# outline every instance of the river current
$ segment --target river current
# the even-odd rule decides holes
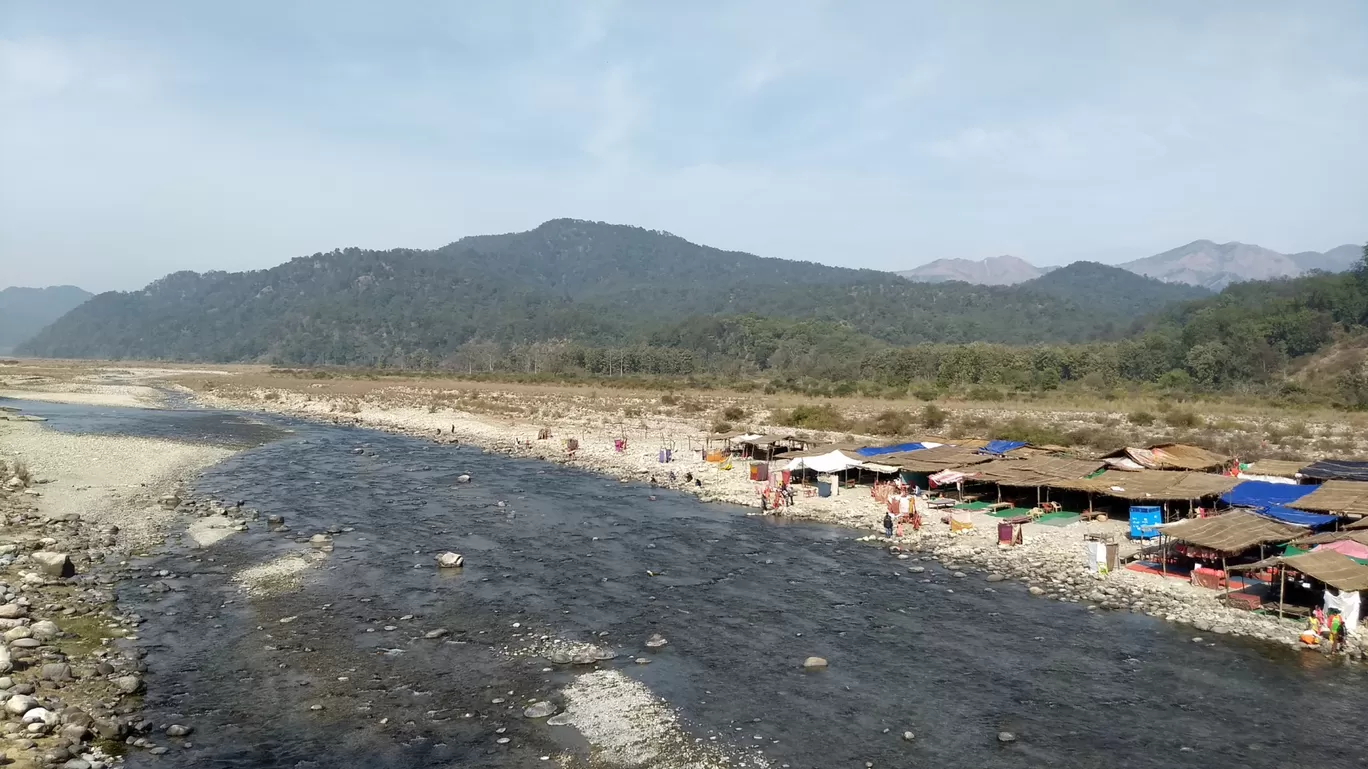
[[[1193,629],[1127,613],[1100,613],[1028,596],[1023,585],[954,578],[936,563],[898,560],[841,529],[744,515],[744,510],[543,463],[358,429],[201,411],[145,411],[23,403],[25,411],[49,417],[51,429],[139,435],[254,446],[205,472],[196,493],[285,517],[291,533],[268,533],[262,522],[209,548],[195,549],[174,536],[167,549],[133,561],[139,572],[121,589],[121,601],[147,619],[139,634],[149,665],[147,707],[153,722],[193,724],[192,747],[160,758],[131,752],[129,766],[262,767],[546,767],[541,756],[587,749],[571,728],[521,717],[521,703],[557,695],[581,669],[552,666],[543,658],[507,654],[544,636],[607,644],[622,653],[605,666],[639,681],[675,708],[691,736],[762,753],[771,767],[1093,767],[1362,767],[1360,714],[1368,712],[1368,682],[1361,669],[1223,636],[1193,643]],[[242,569],[310,548],[297,540],[332,528],[333,549],[296,592],[248,600],[230,577]],[[466,566],[454,574],[435,569],[433,556],[448,549],[465,554]],[[804,674],[800,662],[811,654],[831,661],[826,671]],[[669,645],[648,653],[643,642],[655,632]],[[436,627],[451,631],[441,640],[422,637]],[[1018,741],[1000,744],[998,732],[1011,731]]]

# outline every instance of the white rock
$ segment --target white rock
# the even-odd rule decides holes
[[[31,696],[25,695],[13,695],[5,703],[5,710],[11,714],[20,716],[32,709],[38,706],[37,700]]]
[[[452,552],[446,552],[436,557],[439,567],[444,568],[457,568],[462,567],[464,563],[464,559],[462,555]]]

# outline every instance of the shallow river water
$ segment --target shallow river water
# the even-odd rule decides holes
[[[194,724],[193,747],[160,758],[130,753],[129,766],[222,767],[546,767],[539,757],[585,748],[572,730],[521,717],[528,698],[551,698],[582,669],[549,668],[544,658],[505,655],[541,635],[611,644],[622,656],[605,664],[645,684],[678,711],[691,736],[737,748],[760,749],[771,767],[1093,767],[1363,767],[1361,716],[1368,711],[1368,680],[1360,670],[1302,654],[1222,637],[1195,645],[1192,629],[1130,614],[1089,613],[1084,607],[1031,598],[1018,583],[987,584],[980,574],[957,580],[929,561],[925,575],[841,529],[745,516],[741,510],[563,468],[357,429],[278,421],[270,429],[230,413],[90,410],[25,403],[60,430],[102,430],[171,437],[187,423],[195,441],[209,433],[265,441],[206,472],[197,491],[286,518],[292,533],[267,533],[262,523],[204,550],[177,545],[135,563],[145,570],[122,590],[121,600],[148,619],[140,632],[150,670],[147,703],[154,722]],[[237,570],[309,548],[296,541],[330,527],[349,527],[296,593],[248,600],[230,578]],[[454,575],[435,569],[434,555],[447,549],[465,554],[467,566]],[[809,654],[828,658],[830,669],[806,675],[799,665]],[[669,638],[669,646],[648,653],[643,642],[654,632]],[[435,627],[452,631],[442,640],[421,637]],[[1003,729],[1019,736],[1013,744],[997,742]]]

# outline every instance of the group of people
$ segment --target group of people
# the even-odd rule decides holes
[[[902,536],[904,524],[910,525],[914,531],[920,530],[922,522],[922,512],[927,503],[918,487],[909,488],[903,483],[899,488],[899,493],[890,495],[887,501],[887,507],[883,520],[883,526],[886,537]]]
[[[695,478],[692,472],[686,472],[684,476],[684,486],[692,485],[701,488],[703,483],[700,478]],[[667,478],[670,486],[677,484],[678,478],[676,474],[673,470],[668,472]],[[653,488],[659,487],[660,483],[654,474],[650,476],[649,484]]]
[[[1308,620],[1308,630],[1302,634],[1301,641],[1308,646],[1319,646],[1322,637],[1328,642],[1330,654],[1338,653],[1345,631],[1343,615],[1337,609],[1331,609],[1328,613],[1322,608],[1316,608]]]
[[[759,493],[761,513],[767,513],[773,506],[776,510],[781,507],[786,508],[793,506],[794,498],[792,489],[788,481],[782,481],[778,487],[761,489]],[[771,503],[771,494],[774,498]]]

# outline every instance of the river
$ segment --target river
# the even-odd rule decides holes
[[[137,572],[120,591],[122,603],[148,620],[138,633],[149,663],[147,707],[153,722],[192,724],[191,747],[161,758],[131,752],[128,766],[265,767],[544,767],[543,756],[587,751],[573,729],[522,717],[528,699],[552,699],[583,670],[507,653],[545,636],[608,644],[622,655],[603,665],[639,681],[672,706],[693,738],[762,756],[770,767],[1203,767],[1361,766],[1359,715],[1368,711],[1364,672],[1323,658],[1224,637],[1193,643],[1194,630],[1133,614],[1098,613],[1029,596],[1022,585],[953,577],[936,563],[900,560],[841,529],[747,516],[742,510],[543,463],[358,429],[211,412],[105,409],[25,403],[57,430],[104,431],[254,446],[206,472],[196,492],[286,518],[292,533],[268,533],[262,523],[204,550],[178,543],[133,564]],[[295,592],[267,599],[247,599],[230,577],[242,569],[309,546],[297,541],[331,527],[334,549]],[[448,549],[465,554],[466,566],[454,574],[434,568],[434,555]],[[800,662],[811,654],[831,661],[826,671],[805,674]],[[656,632],[669,646],[647,652],[643,642]],[[423,638],[434,627],[451,631],[444,639]],[[1011,731],[1018,740],[1000,744],[998,732]]]

